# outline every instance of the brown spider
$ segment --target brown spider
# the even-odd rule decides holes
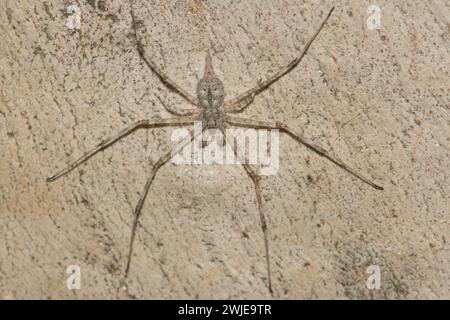
[[[327,21],[334,9],[333,7],[322,22],[317,30],[304,47],[297,57],[278,72],[256,86],[232,99],[225,101],[225,93],[222,81],[215,75],[210,54],[206,55],[204,75],[197,85],[197,97],[192,96],[173,81],[157,66],[148,58],[140,41],[136,28],[136,20],[130,0],[132,24],[139,54],[148,67],[153,71],[168,88],[176,92],[196,108],[185,110],[175,110],[163,104],[165,109],[177,117],[155,121],[143,120],[135,123],[121,131],[116,135],[101,141],[101,143],[78,159],[72,162],[65,168],[46,180],[53,181],[69,172],[87,160],[98,152],[105,149],[127,135],[140,128],[153,128],[173,126],[183,126],[192,125],[196,121],[202,121],[202,131],[209,129],[219,129],[225,137],[225,129],[230,126],[259,129],[279,130],[286,133],[300,143],[322,156],[326,158],[372,187],[383,191],[382,187],[372,182],[351,168],[338,158],[333,156],[323,148],[281,122],[275,122],[261,121],[233,116],[229,114],[241,112],[252,103],[256,95],[263,91],[280,78],[292,70],[301,60]],[[142,207],[157,171],[197,136],[192,134],[180,144],[173,148],[159,159],[154,165],[143,192],[135,209],[125,275],[125,280],[129,272],[137,224]],[[267,226],[262,204],[260,188],[260,178],[250,166],[244,160],[242,164],[246,172],[253,182],[256,194],[262,230],[264,235],[265,252],[269,291],[273,295],[270,266],[269,241]],[[235,145],[234,151],[235,155],[243,160]],[[227,137],[227,142],[231,143]]]

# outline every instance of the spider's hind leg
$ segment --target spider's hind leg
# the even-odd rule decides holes
[[[129,273],[130,268],[134,242],[136,233],[137,226],[144,202],[148,194],[148,192],[159,169],[168,162],[174,156],[180,152],[200,134],[203,130],[195,133],[191,130],[189,135],[181,142],[170,150],[157,161],[153,167],[150,175],[145,185],[144,190],[134,211],[132,227],[129,248],[128,256],[127,261],[124,278],[124,282],[127,278]]]
[[[266,266],[268,281],[268,288],[271,295],[273,297],[273,292],[271,276],[270,260],[269,235],[267,226],[267,222],[265,217],[262,199],[260,187],[260,176],[254,171],[250,165],[245,162],[245,158],[237,149],[235,144],[227,137],[225,132],[223,130],[222,132],[225,138],[226,143],[230,143],[231,146],[235,146],[233,151],[235,155],[239,160],[243,167],[245,171],[252,181],[254,185],[260,218],[261,226],[263,232],[265,249],[266,261]]]

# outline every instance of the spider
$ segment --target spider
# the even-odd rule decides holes
[[[202,125],[200,132],[210,129],[219,129],[226,138],[226,142],[230,143],[230,139],[225,134],[225,129],[229,126],[258,129],[278,130],[287,134],[300,143],[372,187],[379,190],[384,190],[381,186],[374,183],[350,167],[337,157],[331,155],[328,151],[281,122],[262,121],[234,116],[231,114],[240,113],[252,103],[255,97],[297,66],[333,12],[333,6],[297,57],[276,73],[263,81],[259,82],[257,86],[229,100],[225,100],[225,92],[223,82],[215,75],[211,55],[207,52],[205,62],[204,75],[199,81],[196,88],[197,98],[191,95],[172,80],[147,56],[139,38],[136,26],[136,19],[133,9],[133,4],[130,0],[130,9],[133,31],[139,55],[144,62],[160,79],[169,89],[177,93],[195,108],[179,110],[163,104],[164,108],[175,117],[156,121],[144,120],[139,121],[124,129],[110,138],[104,139],[95,147],[76,160],[68,164],[68,166],[47,179],[48,182],[53,181],[66,174],[99,152],[107,148],[119,140],[140,128],[157,128],[173,126],[185,126],[192,125],[197,121],[201,121]],[[134,210],[129,249],[124,277],[127,279],[130,268],[137,225],[141,214],[143,205],[153,181],[159,169],[184,148],[187,144],[192,142],[196,137],[191,129],[189,137],[163,155],[154,165],[145,185],[144,190]],[[269,237],[266,220],[261,198],[260,183],[260,176],[244,161],[242,165],[245,171],[253,183],[256,195],[261,226],[264,237],[265,254],[268,291],[273,295],[272,281],[270,263]],[[233,151],[238,158],[242,159],[242,155],[235,146]]]

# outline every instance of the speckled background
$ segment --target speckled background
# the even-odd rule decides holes
[[[280,137],[280,168],[277,175],[262,177],[262,191],[270,235],[275,298],[450,299],[449,195],[450,175],[449,33],[450,13],[449,1],[376,1],[381,10],[381,29],[372,31],[367,25],[369,1],[237,1],[134,1],[146,50],[163,69],[192,94],[203,71],[205,49],[212,49],[214,67],[226,86],[228,98],[241,93],[295,57],[333,4],[336,10],[298,67],[256,98],[244,116],[282,121],[319,143],[385,187],[384,192],[374,190],[286,136]],[[161,102],[180,107],[189,107],[181,98],[170,92],[139,58],[132,35],[128,1],[3,1],[0,5],[0,298],[78,299],[83,298],[270,298],[267,287],[263,240],[253,185],[240,166],[175,166],[169,163],[159,171],[143,208],[129,278],[120,290],[128,249],[133,210],[142,191],[152,165],[170,146],[170,129],[139,130],[64,177],[50,184],[45,179],[100,141],[137,120],[169,117]],[[72,291],[66,288],[66,268],[70,265],[81,266],[81,289]],[[367,266],[378,265],[381,271],[381,289],[371,291],[366,286]],[[76,3],[82,12],[80,30],[69,30],[67,7]]]

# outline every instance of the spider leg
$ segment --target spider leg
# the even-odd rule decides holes
[[[227,137],[225,132],[222,129],[222,132],[228,143],[232,146],[234,146],[234,153],[239,159],[243,166],[245,171],[252,181],[254,185],[258,206],[260,217],[261,227],[263,232],[264,238],[265,251],[266,259],[266,265],[268,277],[268,288],[271,295],[273,296],[272,283],[271,278],[270,259],[269,240],[269,236],[268,232],[266,219],[264,213],[261,194],[260,187],[260,177],[245,161],[245,159],[242,155],[237,149],[236,144]]]
[[[128,127],[124,129],[117,134],[109,138],[102,140],[97,146],[93,148],[78,159],[68,164],[68,166],[47,179],[48,183],[55,180],[71,171],[84,162],[100,151],[105,149],[110,146],[114,143],[140,128],[154,128],[180,125],[186,125],[193,124],[196,118],[192,116],[184,116],[186,117],[163,119],[156,122],[150,122],[149,120],[145,120],[139,121]]]
[[[251,93],[247,95],[244,93],[239,96],[234,98],[231,100],[224,102],[224,106],[225,112],[230,113],[239,113],[246,109],[254,100],[256,93]]]
[[[338,166],[356,177],[372,187],[379,190],[383,190],[384,188],[374,183],[355,170],[351,168],[341,160],[337,157],[333,156],[327,151],[323,148],[307,138],[300,134],[294,131],[286,125],[280,122],[275,122],[261,121],[231,116],[227,115],[226,120],[228,124],[236,126],[243,127],[259,129],[278,129],[286,133],[292,137],[297,141],[302,144],[314,151],[320,155],[328,159],[334,163]]]
[[[330,16],[334,9],[334,6],[329,12],[319,27],[314,34],[306,44],[298,56],[275,74],[263,81],[260,81],[257,86],[225,102],[224,105],[225,111],[229,113],[236,113],[241,112],[253,101],[255,96],[263,91],[280,78],[290,72],[294,68],[298,65],[317,36],[320,32]]]
[[[124,279],[127,279],[130,267],[134,243],[138,221],[140,216],[142,207],[146,198],[150,187],[159,169],[164,165],[174,156],[180,152],[185,146],[193,141],[202,131],[200,131],[195,134],[194,135],[192,129],[189,135],[180,143],[174,147],[164,155],[157,161],[153,167],[150,175],[145,185],[144,190],[134,211],[133,217],[134,215],[133,221],[128,256]]]
[[[175,109],[165,103],[164,101],[160,96],[155,94],[155,95],[161,103],[165,109],[167,111],[173,115],[178,116],[182,116],[195,115],[199,113],[199,112],[198,108],[180,109]]]
[[[137,21],[133,8],[133,2],[134,1],[130,0],[130,10],[132,21],[132,25],[134,36],[136,40],[137,48],[140,56],[148,67],[152,70],[169,89],[176,92],[186,100],[192,104],[196,106],[198,105],[197,99],[168,77],[168,75],[160,68],[149,58],[147,56],[140,40],[136,27]]]

